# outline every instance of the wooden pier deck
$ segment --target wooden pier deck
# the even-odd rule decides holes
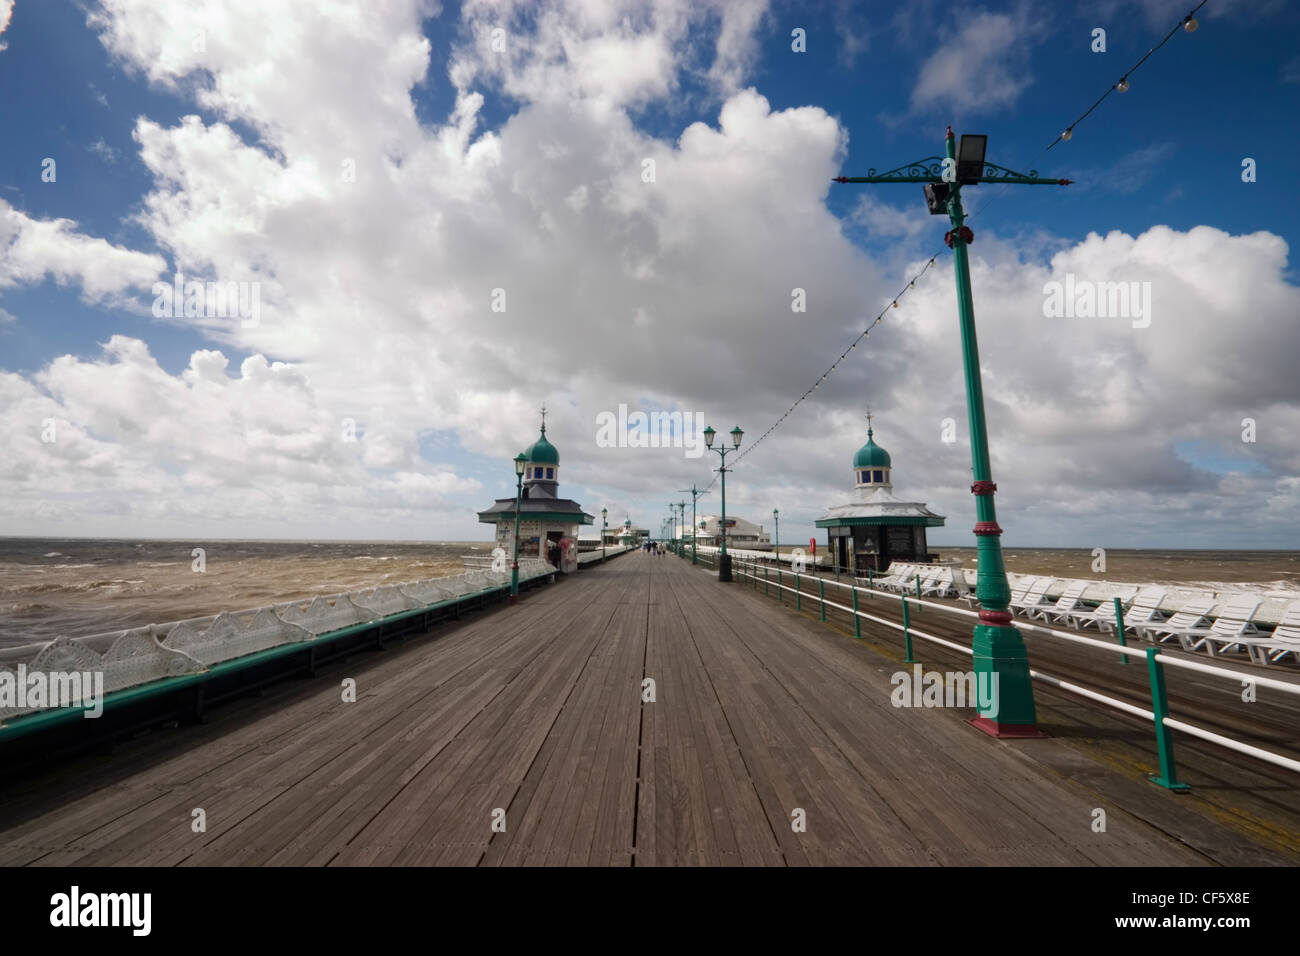
[[[1300,862],[1300,854],[1223,814],[1221,819],[1061,740],[997,742],[968,727],[961,711],[893,708],[889,695],[898,660],[678,559],[634,553],[528,595],[517,605],[441,629],[434,636],[330,665],[315,679],[282,683],[265,694],[214,710],[210,723],[164,730],[0,786],[0,865],[889,865],[1196,865]],[[341,680],[357,681],[357,702],[341,701]],[[643,679],[655,681],[655,702],[642,703]],[[1106,810],[1106,832],[1094,831],[1095,808]],[[191,828],[197,808],[207,816],[203,833]],[[806,816],[806,832],[791,828],[797,809]],[[496,809],[504,810],[504,833],[492,829]]]

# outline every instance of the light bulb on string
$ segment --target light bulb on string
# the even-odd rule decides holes
[[[1072,127],[1063,131],[1060,135],[1060,139],[1063,141],[1069,141],[1073,136]]]
[[[1127,77],[1122,77],[1116,85],[1116,90],[1122,93],[1128,91],[1130,87]]]
[[[1195,32],[1199,25],[1199,24],[1195,17],[1189,14],[1185,19],[1183,25],[1185,32],[1190,33]]]

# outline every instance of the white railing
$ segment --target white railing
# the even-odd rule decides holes
[[[597,563],[633,549],[629,546],[623,545],[617,546],[608,546],[605,550],[597,549],[593,551],[583,552],[578,555],[578,562],[579,566],[584,566],[588,564]]]
[[[1165,728],[1173,729],[1295,772],[1300,772],[1299,760],[1224,736],[1169,716],[1160,668],[1166,665],[1227,678],[1240,688],[1247,683],[1300,696],[1300,684],[1170,655],[1156,647],[1136,648],[1017,620],[1015,627],[1074,643],[1096,651],[1145,659],[1149,665],[1153,710],[1147,710],[1083,686],[1031,668],[1030,677],[1065,691],[1145,719],[1155,720],[1156,708],[1165,715],[1157,726],[1157,739],[1162,767],[1162,779],[1173,785],[1172,745]],[[795,581],[793,588],[782,578],[773,582],[766,573],[760,577],[758,564],[733,564],[733,573],[751,580],[756,586],[761,580],[766,590],[776,586],[779,593],[794,593],[799,604],[805,599],[818,601],[824,619],[826,606],[851,614],[860,637],[860,619],[866,619],[903,632],[906,641],[916,637],[972,656],[974,649],[917,629],[910,621],[907,608],[923,607],[977,619],[979,612],[917,598],[904,592],[890,597],[898,599],[904,611],[904,624],[863,612],[858,606],[858,595],[865,593],[871,600],[883,599],[887,592],[828,579],[819,575],[803,575],[790,572]],[[852,607],[824,598],[826,585],[849,590],[854,598]],[[805,583],[809,578],[816,583],[816,594],[807,590]],[[1168,771],[1163,770],[1168,759]]]
[[[773,551],[734,548],[728,545],[727,553],[731,558],[771,564],[793,564],[797,556],[790,553],[778,554]],[[805,554],[802,559],[807,567],[820,568],[830,566],[830,557],[825,554]],[[712,557],[721,552],[719,547],[700,545],[698,549],[698,554]],[[684,549],[689,556],[690,547],[689,542]]]
[[[29,681],[32,676],[77,673],[102,673],[104,694],[166,678],[202,672],[214,665],[284,645],[309,641],[319,636],[361,624],[378,624],[389,618],[426,609],[442,603],[510,586],[511,570],[476,569],[449,576],[388,585],[270,606],[75,638],[61,636],[51,641],[0,650],[0,671],[15,682],[20,665]],[[556,573],[553,567],[539,558],[520,560],[520,583]],[[44,708],[37,706],[0,706],[0,723]]]

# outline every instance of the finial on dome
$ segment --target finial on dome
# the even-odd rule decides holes
[[[545,423],[546,408],[544,402],[541,407],[541,431],[542,435],[545,435],[546,428]]]

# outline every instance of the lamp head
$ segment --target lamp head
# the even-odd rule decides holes
[[[742,429],[738,425],[732,429],[731,434],[733,442],[733,447],[739,448],[743,435]]]
[[[704,436],[706,447],[712,448],[716,432],[711,426],[707,426],[704,432]]]
[[[521,453],[514,458],[514,460],[516,475],[522,477],[525,472],[525,468],[527,461],[526,457]]]
[[[957,152],[956,178],[958,182],[967,185],[977,184],[982,179],[988,136],[981,134],[963,134],[960,139]]]
[[[950,184],[942,182],[925,184],[924,190],[928,211],[933,215],[942,215],[947,213],[946,205],[951,191]]]

